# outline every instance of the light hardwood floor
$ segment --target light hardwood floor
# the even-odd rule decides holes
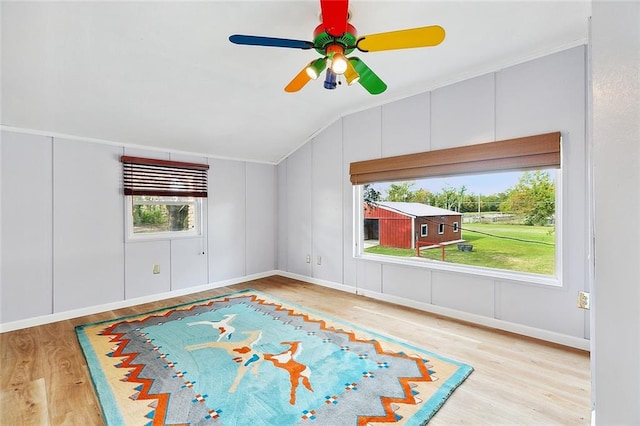
[[[433,425],[465,424],[478,425],[520,424],[539,425],[590,424],[590,365],[588,353],[454,320],[408,308],[378,301],[279,276],[274,276],[181,297],[0,334],[0,425],[102,425],[100,410],[74,330],[75,325],[115,318],[197,300],[246,288],[253,288],[367,328],[404,339],[434,352],[472,365],[475,371],[454,393],[431,421]]]

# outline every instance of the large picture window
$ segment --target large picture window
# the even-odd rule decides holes
[[[557,278],[559,267],[557,232],[559,207],[558,187],[560,159],[560,133],[543,135],[458,148],[431,152],[351,164],[351,178],[357,185],[359,221],[378,231],[374,234],[356,229],[357,256],[384,256],[392,261],[409,262],[448,269],[477,268],[474,272],[489,275],[495,270],[503,274],[523,274],[540,276],[542,282]],[[424,231],[429,227],[437,231],[429,234]],[[471,172],[465,173],[465,163]],[[446,172],[439,176],[437,170]]]
[[[209,165],[123,156],[121,160],[123,164],[124,193],[126,197],[128,239],[170,238],[196,236],[202,235],[202,199],[207,197],[207,173]]]

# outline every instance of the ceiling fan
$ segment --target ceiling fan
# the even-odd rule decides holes
[[[356,28],[350,24],[349,0],[320,0],[321,11],[320,24],[314,30],[314,40],[310,41],[238,34],[230,35],[229,40],[234,44],[302,49],[314,49],[322,56],[308,63],[285,87],[285,92],[298,92],[312,79],[317,79],[326,69],[325,89],[335,89],[338,83],[338,75],[343,75],[348,85],[358,82],[362,86],[371,94],[379,94],[385,91],[387,86],[359,57],[346,57],[356,49],[362,52],[371,52],[411,48],[436,46],[444,40],[445,32],[442,27],[435,25],[367,35],[358,38]]]

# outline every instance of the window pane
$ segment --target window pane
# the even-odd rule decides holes
[[[376,234],[364,232],[364,252],[415,259],[420,262],[422,258],[442,261],[442,246],[445,262],[479,266],[504,270],[551,275],[555,275],[555,224],[556,198],[555,191],[556,169],[433,178],[406,182],[373,183],[363,187],[365,229],[376,229]],[[424,224],[432,224],[432,229],[437,231],[428,236],[424,231]],[[375,235],[375,240],[369,237]]]
[[[134,196],[132,206],[133,230],[133,234],[142,234],[176,232],[187,232],[196,230],[198,218],[198,203],[196,199],[185,197],[156,197]]]

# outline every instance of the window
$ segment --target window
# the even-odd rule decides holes
[[[208,165],[122,156],[121,160],[123,163],[124,191],[126,197],[127,225],[127,235],[129,239],[170,238],[195,236],[202,235],[202,199],[207,196],[207,175]]]
[[[200,198],[189,197],[130,196],[128,200],[129,222],[129,237],[160,236],[192,236],[201,235],[201,216],[202,207]]]
[[[421,236],[423,237],[428,236],[428,225],[426,224],[421,224]]]
[[[556,250],[560,210],[556,188],[559,179],[560,153],[560,133],[556,133],[355,163],[351,164],[351,180],[358,187],[356,203],[363,203],[393,212],[393,220],[384,220],[381,214],[376,244],[367,244],[362,232],[357,229],[358,256],[383,255],[389,261],[416,264],[442,269],[471,271],[480,274],[547,283],[556,283],[560,257]],[[437,226],[438,234],[423,240],[412,238],[412,229],[420,229],[420,237],[426,237],[424,230],[429,222]]]

